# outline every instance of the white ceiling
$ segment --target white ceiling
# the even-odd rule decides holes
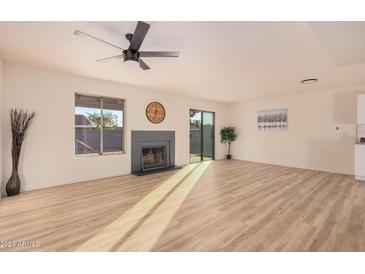
[[[226,102],[269,97],[303,92],[365,84],[365,22],[345,22],[318,23],[294,22],[147,22],[152,25],[140,50],[180,50],[180,58],[144,58],[145,62],[151,67],[152,71],[143,71],[136,66],[120,61],[105,63],[94,62],[95,59],[119,54],[118,50],[88,39],[83,39],[72,34],[77,29],[92,34],[124,48],[128,47],[128,42],[124,37],[125,33],[134,31],[136,22],[0,22],[0,55],[3,60],[50,68],[80,75],[101,79],[115,81],[148,88]],[[298,84],[303,78],[320,78],[316,85],[304,85]]]

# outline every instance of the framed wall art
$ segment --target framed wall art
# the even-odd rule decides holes
[[[288,110],[286,109],[278,109],[276,110],[271,110],[259,111],[258,114],[257,121],[257,125],[259,130],[287,130],[288,126]]]

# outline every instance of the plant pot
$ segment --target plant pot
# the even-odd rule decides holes
[[[232,156],[231,154],[227,154],[226,157],[227,160],[231,160]]]
[[[17,170],[13,170],[12,173],[12,174],[8,181],[6,185],[6,191],[8,196],[14,196],[19,194],[20,192],[20,188],[21,184],[19,176]]]

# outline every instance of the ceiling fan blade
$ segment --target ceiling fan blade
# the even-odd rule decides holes
[[[140,53],[139,51],[140,57],[179,57],[179,52],[173,51],[141,51]]]
[[[116,48],[121,50],[125,50],[124,49],[116,45],[110,43],[94,36],[86,33],[79,30],[75,30],[74,33],[74,35],[81,36],[93,39],[98,41],[106,45],[108,45]]]
[[[136,28],[131,41],[130,44],[129,49],[136,51],[138,51],[141,46],[144,39],[150,27],[150,25],[141,21],[138,21]]]
[[[117,55],[109,57],[98,59],[94,61],[99,62],[101,63],[115,60],[123,58],[123,55],[125,54],[121,54]]]
[[[150,70],[150,68],[143,60],[139,58],[139,66],[144,70]]]

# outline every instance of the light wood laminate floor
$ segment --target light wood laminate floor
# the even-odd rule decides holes
[[[356,182],[352,176],[242,161],[213,161],[189,165],[183,169],[153,174],[139,177],[130,175],[67,185],[22,193],[17,197],[3,198],[0,202],[0,241],[9,240],[39,241],[40,246],[36,248],[23,247],[1,248],[0,251],[200,251],[365,251],[365,183]]]

